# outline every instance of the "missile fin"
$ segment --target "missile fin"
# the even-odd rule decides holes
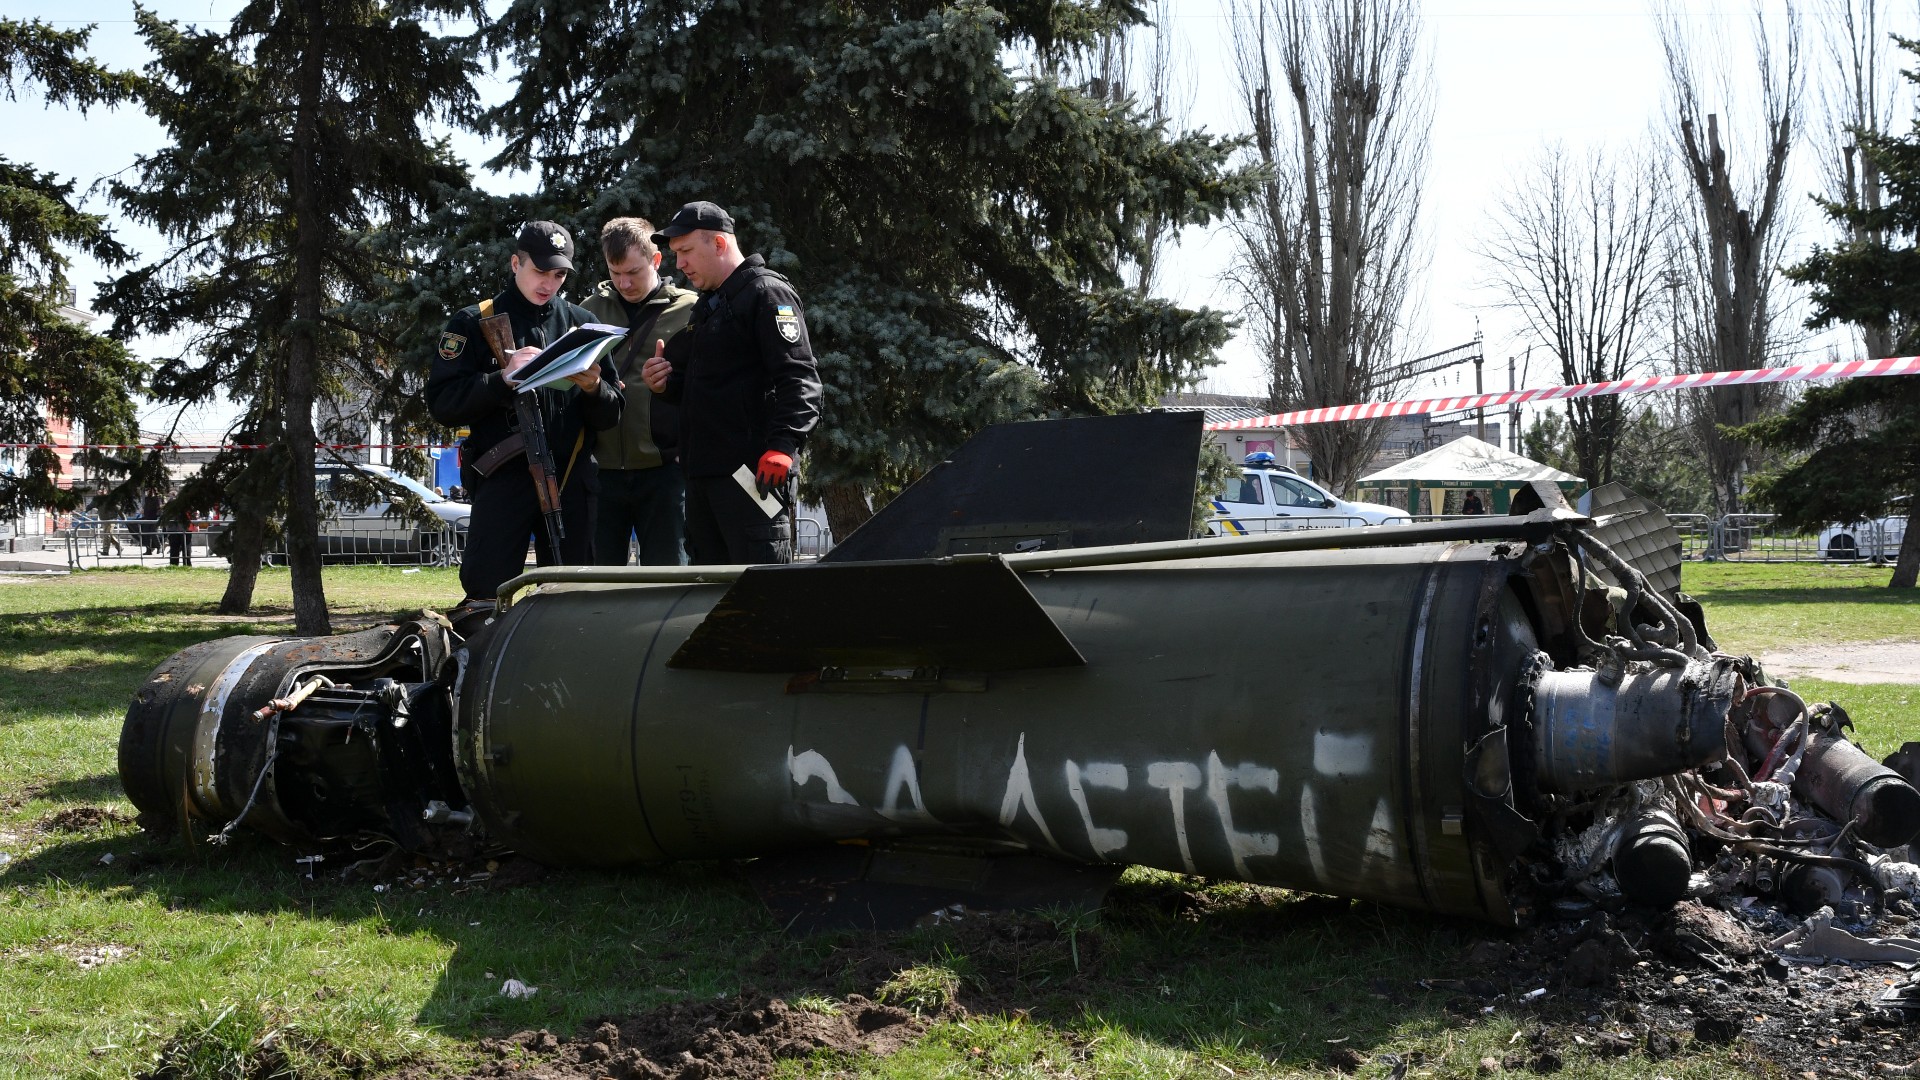
[[[1083,665],[1085,660],[1010,567],[997,555],[934,560],[754,567],[744,572],[668,662],[671,668],[762,673],[799,673],[827,668],[940,669],[963,672],[986,672]]]

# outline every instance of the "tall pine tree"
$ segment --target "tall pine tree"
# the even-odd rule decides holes
[[[1122,266],[1144,260],[1158,231],[1208,222],[1244,197],[1249,182],[1230,168],[1231,141],[1154,124],[1134,102],[1095,97],[1055,77],[1068,56],[1143,18],[1132,0],[1042,0],[994,5],[966,0],[694,0],[669,6],[642,0],[516,0],[484,37],[521,74],[515,95],[485,115],[485,129],[505,140],[494,167],[536,169],[542,195],[496,204],[470,203],[446,219],[453,243],[493,239],[478,262],[453,249],[414,290],[454,308],[496,287],[503,242],[516,218],[551,215],[588,237],[608,217],[635,213],[661,222],[686,200],[713,199],[734,213],[746,247],[792,278],[808,306],[809,329],[827,390],[822,425],[808,447],[809,488],[824,497],[838,533],[865,520],[869,496],[889,496],[986,423],[1025,416],[1134,409],[1197,377],[1229,335],[1227,318],[1129,289]]]
[[[71,182],[0,154],[0,442],[46,443],[48,414],[76,423],[94,443],[129,443],[138,440],[133,397],[143,371],[120,342],[93,333],[59,311],[72,296],[69,250],[79,250],[108,265],[125,262],[126,254],[99,216],[80,211]],[[49,104],[66,104],[81,110],[126,99],[137,83],[131,75],[108,71],[82,55],[91,30],[58,31],[44,23],[0,19],[0,93],[12,101],[23,84],[37,87]],[[57,485],[59,462],[54,450],[36,449],[22,455],[22,468],[0,475],[0,519],[11,518],[35,508],[73,509],[80,496]]]
[[[1889,585],[1912,589],[1920,578],[1920,375],[1855,379],[1810,389],[1786,411],[1739,430],[1741,435],[1769,448],[1805,452],[1804,460],[1756,483],[1756,494],[1789,524],[1812,531],[1827,523],[1881,516],[1895,497],[1906,495],[1907,532]],[[1904,138],[1859,131],[1861,153],[1881,170],[1885,201],[1877,207],[1823,199],[1823,208],[1849,237],[1829,248],[1819,248],[1788,275],[1813,287],[1814,314],[1808,325],[1817,328],[1843,323],[1886,332],[1894,356],[1920,352],[1920,132],[1918,123]],[[1908,50],[1920,53],[1920,42],[1901,41]]]
[[[469,40],[436,34],[433,24],[483,17],[475,0],[252,0],[223,31],[186,28],[139,9],[139,29],[155,54],[141,99],[171,136],[171,145],[138,161],[136,179],[115,189],[133,217],[157,227],[174,245],[164,257],[119,279],[106,301],[119,329],[191,335],[182,354],[162,361],[153,384],[163,401],[205,401],[221,390],[244,403],[243,429],[274,449],[216,461],[191,495],[201,503],[225,498],[234,512],[229,583],[222,610],[246,611],[270,529],[283,505],[297,629],[304,634],[326,634],[329,624],[322,583],[314,470],[316,400],[348,394],[349,380],[384,365],[384,342],[378,330],[349,317],[350,306],[377,298],[394,270],[391,253],[370,239],[377,229],[405,229],[466,177],[428,125],[469,120],[476,69]]]

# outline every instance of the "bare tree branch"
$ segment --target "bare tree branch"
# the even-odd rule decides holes
[[[1414,0],[1235,0],[1231,7],[1237,84],[1259,162],[1271,173],[1249,214],[1236,223],[1240,251],[1228,280],[1240,293],[1251,334],[1269,361],[1274,409],[1309,408],[1363,401],[1396,390],[1390,379],[1413,292],[1412,276],[1424,252],[1419,225],[1427,166],[1432,100],[1430,66],[1420,42],[1420,11]],[[1335,490],[1343,490],[1360,474],[1379,446],[1382,424],[1312,425],[1301,432],[1317,469]]]
[[[1748,58],[1737,61],[1721,48],[1708,61],[1705,74],[1713,80],[1713,99],[1708,99],[1691,23],[1676,7],[1662,8],[1657,21],[1668,73],[1670,134],[1690,195],[1675,261],[1693,305],[1688,318],[1695,344],[1686,351],[1699,370],[1733,370],[1773,365],[1799,340],[1785,314],[1783,264],[1794,227],[1783,202],[1786,171],[1801,126],[1804,92],[1800,19],[1791,2],[1776,28],[1755,5]],[[1698,424],[1713,483],[1716,510],[1724,514],[1741,510],[1751,450],[1724,431],[1751,422],[1778,404],[1779,387],[1748,385],[1701,392]],[[1757,80],[1758,114],[1738,126],[1732,121],[1741,69]]]
[[[1826,199],[1848,209],[1878,211],[1886,204],[1879,164],[1860,152],[1861,139],[1889,136],[1897,123],[1907,121],[1912,110],[1900,107],[1898,68],[1889,55],[1893,21],[1881,0],[1823,0],[1819,19],[1826,56],[1817,85],[1822,130],[1819,146]],[[1874,358],[1890,355],[1894,347],[1890,327],[1883,321],[1859,326],[1865,351]],[[1845,242],[1877,245],[1885,241],[1885,228],[1858,221],[1849,227]]]
[[[1598,149],[1577,159],[1558,146],[1548,148],[1529,172],[1503,193],[1476,252],[1489,266],[1488,284],[1500,294],[1500,304],[1522,319],[1532,335],[1547,345],[1559,360],[1563,382],[1615,381],[1644,366],[1658,350],[1664,241],[1674,219],[1658,169],[1649,154],[1632,152],[1617,159]],[[1578,468],[1589,484],[1598,486],[1615,478],[1615,456],[1629,417],[1620,398],[1600,396],[1566,403]]]
[[[1135,108],[1148,124],[1172,130],[1183,128],[1197,92],[1192,71],[1176,62],[1177,46],[1173,26],[1172,0],[1154,0],[1147,9],[1149,26],[1129,27],[1099,37],[1094,47],[1070,58],[1069,70],[1090,96],[1117,106]],[[1152,296],[1157,288],[1161,254],[1178,233],[1164,220],[1140,221],[1142,256],[1127,260],[1121,270],[1140,297]]]

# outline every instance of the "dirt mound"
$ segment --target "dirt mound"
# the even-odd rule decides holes
[[[856,948],[839,950],[828,963],[804,974],[810,983],[870,994],[926,1014],[1006,1012],[1033,1008],[1045,998],[1072,994],[1103,975],[1103,941],[1088,916],[1086,928],[1015,912],[975,912],[942,922],[937,940],[912,933],[873,935]],[[945,958],[965,958],[956,966],[950,966]]]
[[[779,1060],[802,1057],[818,1052],[891,1054],[922,1035],[927,1023],[904,1010],[856,995],[802,1009],[779,999],[756,995],[722,1002],[672,1004],[626,1022],[603,1021],[581,1038],[566,1041],[545,1030],[524,1032],[482,1044],[497,1060],[466,1076],[476,1078],[513,1077],[522,1080],[733,1080],[770,1076]]]
[[[873,935],[805,972],[781,971],[779,957],[769,952],[755,966],[755,976],[788,990],[793,1001],[757,991],[725,1001],[673,1003],[628,1020],[606,1020],[572,1040],[547,1031],[523,1032],[481,1044],[497,1060],[461,1077],[545,1080],[724,1080],[770,1076],[779,1061],[824,1053],[889,1055],[919,1039],[933,1020],[975,1012],[1010,1011],[1034,1004],[1034,981],[1046,983],[1051,993],[1070,993],[1100,969],[1098,934],[1071,920],[1057,921],[1009,913],[950,913],[936,943],[912,932]],[[393,1080],[447,1080],[443,1072],[405,1072]],[[960,971],[941,966],[942,957],[965,956]],[[858,989],[836,998],[815,988]]]
[[[46,815],[37,822],[34,828],[45,833],[76,833],[89,831],[109,825],[131,824],[133,819],[116,811],[106,808],[85,805],[64,808]]]

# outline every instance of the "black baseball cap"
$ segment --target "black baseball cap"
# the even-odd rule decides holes
[[[572,238],[564,228],[552,221],[532,221],[523,227],[517,238],[517,249],[530,257],[535,267],[542,271],[561,269],[574,270],[572,259],[574,251]]]
[[[728,212],[714,203],[706,201],[696,201],[684,205],[663,228],[651,236],[655,243],[659,244],[669,239],[702,230],[707,230],[731,234],[735,232],[734,222]]]

